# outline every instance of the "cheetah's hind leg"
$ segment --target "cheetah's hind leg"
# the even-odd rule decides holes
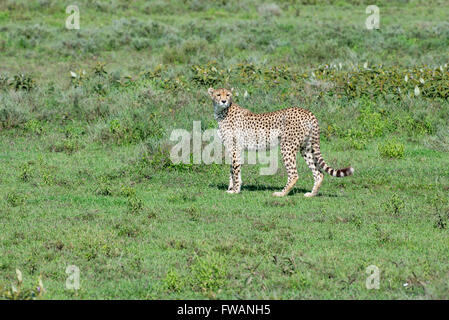
[[[301,154],[303,157],[306,163],[311,170],[314,178],[314,185],[311,192],[308,192],[303,195],[306,197],[313,197],[317,195],[320,187],[324,178],[324,176],[322,172],[318,169],[317,164],[313,156],[313,151],[311,148],[310,144],[306,146],[306,148],[301,150]]]
[[[278,192],[274,192],[273,195],[278,197],[282,197],[288,194],[294,186],[298,180],[298,176],[296,164],[296,150],[291,149],[283,150],[282,149],[282,145],[281,148],[283,161],[287,171],[288,178],[286,186],[284,187],[282,191]]]

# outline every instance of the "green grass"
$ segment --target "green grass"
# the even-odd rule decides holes
[[[166,6],[165,2],[125,1],[80,1],[81,31],[64,30],[65,3],[58,1],[7,1],[0,4],[0,237],[0,298],[12,298],[7,292],[16,280],[16,268],[24,274],[20,298],[75,299],[448,299],[449,153],[449,73],[447,67],[449,5],[443,1],[424,2],[380,1],[381,30],[365,30],[365,1],[277,2],[278,9],[259,8],[262,2],[255,1],[178,1]],[[201,121],[202,130],[217,127],[207,92],[209,86],[235,87],[237,103],[258,113],[296,105],[309,109],[318,117],[321,128],[321,151],[327,163],[336,168],[353,165],[355,176],[342,179],[326,176],[318,197],[308,199],[303,196],[314,185],[311,172],[300,158],[298,166],[300,178],[290,195],[282,199],[271,196],[286,184],[286,173],[280,160],[277,175],[260,176],[260,165],[243,165],[243,191],[237,195],[226,194],[229,165],[174,165],[168,157],[172,129],[192,130],[193,121]],[[73,292],[65,288],[68,265],[79,266],[81,289]],[[380,269],[380,290],[368,290],[365,285],[370,264]],[[45,290],[40,296],[35,290],[40,276]],[[82,78],[71,78],[70,71],[80,74],[86,71]],[[414,96],[414,86],[420,86],[421,96]],[[371,71],[363,69],[366,61]],[[355,81],[352,88],[346,80]]]

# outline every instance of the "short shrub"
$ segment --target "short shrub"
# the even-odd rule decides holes
[[[34,286],[25,288],[23,285],[22,272],[16,268],[17,282],[8,288],[7,288],[0,285],[0,300],[35,300],[41,298],[45,290],[40,276],[37,280],[37,284]]]
[[[144,207],[143,201],[135,195],[128,197],[127,204],[128,209],[128,213],[135,214],[136,214],[142,211]]]
[[[379,144],[378,146],[378,150],[381,156],[385,158],[389,158],[393,159],[394,158],[398,159],[403,157],[404,155],[404,145],[400,142],[394,141],[396,140],[393,140],[389,141],[385,142],[387,143]]]
[[[307,288],[311,285],[311,283],[308,278],[305,274],[298,270],[296,270],[296,272],[290,277],[291,287],[296,290],[301,290]]]
[[[106,76],[108,74],[106,70],[105,69],[105,63],[101,62],[97,62],[94,67],[93,69],[93,73],[97,76],[102,77]]]
[[[32,168],[30,164],[31,163],[25,163],[21,166],[20,170],[19,179],[25,182],[31,181],[30,180],[32,176]]]
[[[440,193],[438,194],[437,194],[431,199],[431,203],[434,208],[434,227],[440,229],[447,229],[449,225],[449,201],[446,196]]]
[[[399,215],[404,208],[405,207],[405,203],[403,199],[401,199],[398,195],[394,193],[390,198],[390,199],[385,202],[384,201],[383,207],[385,212],[389,214],[395,215]]]
[[[125,186],[125,185],[121,187],[120,193],[122,196],[129,197],[134,197],[136,196],[136,192],[135,188],[134,188],[130,186]]]
[[[103,175],[98,178],[97,187],[95,191],[96,194],[101,195],[108,196],[113,194],[113,190],[112,183],[108,177],[104,175]]]
[[[145,140],[150,137],[161,137],[163,133],[162,127],[159,121],[159,117],[154,114],[150,114],[147,120],[143,121],[136,119],[127,118],[123,119],[114,119],[109,122],[109,136],[114,140],[116,144],[130,144]]]
[[[25,122],[26,122],[27,115],[24,113],[15,109],[12,107],[7,107],[1,108],[0,106],[0,130],[3,129],[8,129],[16,127]]]
[[[350,137],[349,140],[349,144],[352,149],[359,150],[366,150],[367,140],[363,138],[358,138]]]
[[[388,121],[382,113],[370,106],[368,106],[361,110],[360,111],[360,115],[358,121],[368,137],[379,137],[383,136],[386,132],[388,127]]]
[[[196,261],[191,268],[194,283],[192,284],[196,287],[202,290],[206,290],[217,291],[225,285],[226,281],[226,267],[224,258],[220,254],[216,253],[212,253],[208,255],[203,257],[197,257]]]
[[[7,89],[9,86],[9,78],[8,76],[4,74],[0,74],[0,89]]]
[[[193,74],[191,79],[196,83],[203,86],[212,86],[220,82],[228,82],[230,77],[228,70],[220,69],[215,62],[211,62],[205,65],[196,65],[192,66],[192,70]]]
[[[138,51],[139,51],[143,49],[150,48],[151,46],[151,42],[149,39],[141,38],[135,38],[137,39],[133,39],[131,45]]]
[[[35,135],[41,135],[43,131],[43,125],[39,121],[35,119],[31,119],[24,124],[24,130],[31,133]]]
[[[184,285],[184,281],[179,274],[175,269],[170,269],[167,273],[165,278],[163,280],[164,287],[169,291],[174,292],[180,292]]]
[[[83,147],[78,139],[63,139],[49,146],[49,150],[53,152],[63,152],[70,155],[76,152]]]
[[[430,134],[434,132],[434,129],[432,123],[427,119],[426,118],[422,119],[417,119],[410,116],[408,116],[403,119],[400,124],[406,131],[408,135],[413,136],[419,135]]]
[[[12,207],[16,207],[24,204],[25,202],[25,197],[23,194],[16,192],[12,191],[14,192],[10,192],[6,195],[6,199],[5,199],[8,205]]]
[[[35,88],[35,80],[29,75],[21,74],[17,74],[19,75],[15,75],[11,83],[11,84],[16,91],[19,90],[29,91]]]

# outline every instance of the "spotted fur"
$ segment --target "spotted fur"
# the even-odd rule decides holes
[[[209,88],[208,92],[213,101],[215,118],[218,122],[219,128],[219,134],[225,146],[231,157],[230,181],[227,193],[239,193],[241,188],[241,158],[243,149],[258,150],[275,146],[279,143],[284,164],[286,168],[288,177],[286,186],[279,192],[274,192],[274,196],[284,196],[288,194],[298,180],[296,160],[298,150],[313,173],[314,185],[311,192],[306,193],[305,197],[311,197],[317,194],[324,178],[323,171],[334,177],[343,177],[351,175],[355,170],[351,167],[337,170],[330,167],[326,164],[320,152],[319,135],[319,126],[316,117],[309,111],[301,108],[293,107],[267,113],[256,114],[235,104],[232,100],[232,90]]]

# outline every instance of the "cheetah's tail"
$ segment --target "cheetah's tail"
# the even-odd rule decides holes
[[[316,162],[322,169],[324,171],[330,175],[336,177],[344,177],[352,175],[354,173],[354,169],[350,166],[345,168],[336,170],[328,166],[325,162],[321,154],[320,150],[319,145],[315,144],[313,148],[313,155],[316,161]]]

